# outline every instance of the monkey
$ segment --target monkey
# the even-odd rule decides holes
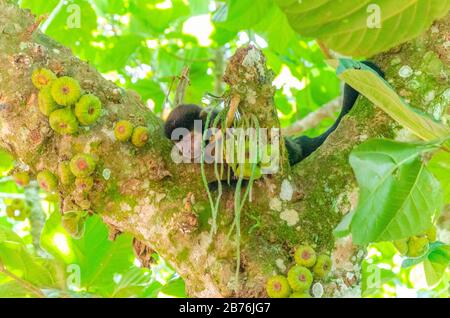
[[[360,93],[346,83],[343,90],[343,102],[340,113],[333,125],[324,133],[316,137],[301,136],[299,137],[285,137],[284,140],[288,156],[289,164],[292,166],[302,161],[308,157],[322,145],[328,137],[331,134],[336,130],[344,116],[352,109]],[[201,128],[205,126],[209,111],[213,111],[210,121],[211,123],[217,115],[218,111],[209,110],[201,107],[195,104],[183,104],[172,110],[167,119],[164,126],[165,136],[170,139],[173,137],[172,134],[176,128],[186,128],[185,132],[190,132],[201,135],[202,132],[194,124],[197,119],[202,122]],[[363,61],[362,63],[371,68],[384,78],[384,73],[377,65],[369,61]],[[183,134],[177,142],[185,141],[186,134]],[[187,141],[192,143],[192,138]]]

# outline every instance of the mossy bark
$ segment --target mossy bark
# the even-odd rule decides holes
[[[333,253],[334,268],[331,276],[324,284],[326,297],[335,295],[359,285],[359,267],[363,254],[347,239],[336,243],[331,232],[345,213],[355,206],[357,199],[356,183],[347,161],[349,152],[359,143],[371,137],[396,137],[399,128],[384,114],[364,99],[360,99],[352,112],[319,150],[295,167],[288,167],[285,154],[279,174],[256,181],[250,202],[245,205],[242,217],[241,260],[238,289],[234,280],[236,261],[234,236],[227,237],[233,218],[234,190],[224,192],[218,219],[219,228],[215,237],[210,235],[211,212],[200,174],[200,164],[175,164],[171,158],[172,142],[164,137],[161,123],[134,93],[124,91],[102,77],[91,65],[74,57],[69,50],[34,29],[35,18],[29,13],[0,0],[0,146],[8,150],[34,174],[44,169],[56,172],[58,163],[82,152],[91,153],[98,161],[94,186],[88,195],[83,195],[71,186],[58,187],[62,211],[87,210],[100,214],[106,224],[116,231],[131,233],[166,259],[186,281],[188,295],[199,297],[241,296],[246,297],[265,296],[264,284],[267,278],[276,273],[285,273],[292,262],[292,249],[301,242],[312,244],[318,252]],[[442,47],[448,44],[448,24],[437,23],[438,32],[428,32],[420,38],[376,58],[395,88],[407,95],[412,104],[435,114],[439,104],[449,100],[446,88],[448,57]],[[31,82],[31,73],[35,67],[46,67],[61,75],[72,76],[79,81],[84,92],[96,94],[104,105],[105,113],[95,126],[81,129],[75,136],[56,135],[49,126],[48,119],[39,112],[37,105],[37,92]],[[225,76],[229,94],[240,97],[240,109],[243,113],[256,115],[263,128],[279,127],[273,99],[272,72],[266,68],[263,53],[252,47],[240,48],[229,62]],[[113,123],[120,119],[126,119],[137,125],[147,126],[152,133],[148,146],[138,149],[128,143],[117,142],[113,136]],[[417,89],[409,89],[408,82],[398,76],[399,67],[407,64],[416,72],[413,79],[419,83]],[[292,198],[284,201],[279,198],[282,185],[295,189]],[[426,104],[422,103],[425,86],[434,90],[436,99]],[[420,62],[426,52],[432,61],[429,67]],[[349,271],[356,278],[348,280]]]

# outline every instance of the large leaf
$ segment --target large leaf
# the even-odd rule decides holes
[[[221,27],[229,30],[238,31],[244,30],[259,23],[270,11],[277,9],[271,0],[260,0],[256,1],[248,0],[228,0],[226,5],[221,6],[214,15],[213,21]]]
[[[450,0],[347,0],[343,1],[329,0],[275,0],[287,16],[292,28],[302,35],[320,39],[330,48],[345,55],[354,56],[370,56],[387,50],[399,44],[409,40],[419,35],[430,27],[431,23],[438,18],[444,17],[450,8]],[[380,27],[370,22],[379,17]]]
[[[450,247],[447,245],[440,248],[436,250],[429,254],[428,258],[423,263],[427,284],[431,286],[438,284],[442,278],[446,270],[450,264]]]
[[[9,279],[9,281],[3,282],[1,278],[0,281],[0,298],[23,298],[34,297],[38,295],[34,294],[28,289],[15,280]],[[3,274],[0,274],[0,279],[2,275]]]
[[[213,21],[217,27],[236,32],[250,29],[256,32],[267,40],[270,49],[277,52],[281,52],[287,48],[291,42],[292,46],[299,45],[293,41],[296,37],[296,33],[292,30],[286,17],[280,9],[276,6],[272,0],[228,0],[226,4],[222,5],[216,12],[213,17]],[[282,31],[282,36],[279,35]]]
[[[20,5],[24,8],[30,9],[33,13],[34,14],[39,15],[46,14],[50,14],[52,11],[57,5],[59,1],[60,0],[50,0],[46,1],[38,0],[22,0]]]
[[[145,285],[150,283],[147,269],[137,269],[133,264],[135,256],[132,251],[132,238],[128,235],[121,235],[113,242],[108,239],[108,231],[106,227],[98,216],[92,216],[86,222],[85,233],[81,239],[77,240],[69,236],[61,226],[61,218],[59,213],[53,213],[46,223],[41,238],[41,245],[54,256],[68,264],[73,264],[79,267],[81,286],[90,292],[107,297],[120,297],[136,295],[137,291],[145,289]]]
[[[148,288],[154,288],[154,285],[152,285],[152,278],[150,274],[150,270],[134,267],[129,270],[119,277],[119,280],[114,289],[112,293],[108,294],[107,297],[124,298],[143,296],[147,291]]]
[[[176,297],[186,297],[185,289],[185,285],[184,281],[180,278],[179,277],[170,281],[164,286],[161,288],[161,292],[165,293],[164,294]]]
[[[58,287],[60,282],[54,274],[56,270],[61,273],[62,269],[59,263],[33,255],[27,248],[25,244],[19,236],[10,229],[0,226],[0,261],[7,270],[16,276],[39,289],[48,288],[53,288]]]
[[[348,59],[340,59],[339,61],[333,60],[328,63],[336,68],[338,77],[354,88],[389,115],[400,124],[409,129],[415,134],[422,139],[428,141],[448,138],[450,135],[450,128],[435,121],[427,115],[409,107],[406,103],[385,80],[378,75],[374,70],[362,63]]]
[[[346,236],[351,233],[351,225],[355,212],[354,210],[345,215],[342,219],[338,226],[334,229],[333,234],[336,238],[341,238]]]
[[[373,242],[397,240],[424,232],[431,226],[433,221],[440,211],[443,203],[443,197],[439,182],[434,177],[421,162],[420,156],[423,152],[433,150],[433,145],[425,144],[408,144],[385,140],[371,140],[355,148],[350,157],[350,163],[355,173],[360,189],[359,201],[351,225],[351,232],[355,243],[362,244]]]

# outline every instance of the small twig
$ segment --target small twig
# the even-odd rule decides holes
[[[231,98],[230,104],[230,108],[227,114],[224,131],[225,131],[225,133],[227,128],[231,127],[232,124],[240,102],[240,96],[238,95],[233,95]],[[217,134],[212,135],[209,141],[211,145],[212,146],[217,142],[221,140],[222,136],[223,135],[219,132],[215,133]]]
[[[179,80],[175,94],[174,101],[174,107],[176,107],[184,103],[184,99],[187,87],[190,85],[189,75],[190,69],[188,66],[185,66],[182,71],[180,77],[179,75]]]
[[[309,129],[316,127],[323,119],[328,118],[333,118],[336,112],[338,111],[341,104],[341,97],[338,97],[321,107],[317,110],[309,114],[305,117],[298,121],[297,121],[290,126],[282,129],[282,135],[289,136],[296,135]]]
[[[164,114],[164,111],[166,103],[169,102],[169,97],[173,87],[174,83],[176,79],[176,78],[174,75],[171,79],[171,81],[169,87],[162,104],[161,111],[161,116],[165,115]]]
[[[54,8],[46,20],[42,25],[41,28],[41,32],[44,33],[45,33],[47,29],[61,10],[65,3],[65,1],[64,0],[60,0],[59,2]]]
[[[40,289],[39,289],[30,283],[22,279],[6,269],[4,265],[0,262],[0,272],[14,280],[23,287],[33,293],[36,297],[41,298],[45,298],[45,296]]]
[[[317,40],[317,44],[318,44],[321,50],[327,59],[331,59],[333,58],[333,54],[332,56],[331,52],[327,46],[321,41]]]

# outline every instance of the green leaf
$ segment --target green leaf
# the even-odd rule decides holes
[[[427,252],[423,255],[419,257],[413,258],[409,258],[405,259],[402,263],[402,268],[408,268],[414,266],[423,262],[427,259],[428,259],[429,255],[445,246],[445,244],[439,241],[435,241],[437,242],[430,243]]]
[[[0,176],[5,174],[11,170],[14,166],[14,160],[12,156],[6,151],[2,149],[0,149]]]
[[[360,62],[347,59],[340,59],[339,62],[334,60],[329,62],[330,65],[336,68],[338,77],[344,81],[355,89],[384,111],[400,124],[409,129],[415,134],[422,139],[428,141],[443,139],[450,137],[450,128],[435,121],[427,115],[409,107],[406,103],[385,80],[378,75],[374,70]],[[450,146],[448,140],[446,145]]]
[[[341,221],[338,225],[334,230],[333,233],[336,238],[341,238],[346,236],[350,234],[351,232],[351,225],[355,212],[354,210],[345,215]]]
[[[134,0],[129,2],[130,7],[129,11],[133,17],[130,21],[130,29],[131,33],[136,33],[144,36],[151,34],[162,34],[168,28],[173,27],[183,18],[187,18],[190,14],[190,10],[185,1],[179,0],[172,0],[172,7],[160,9],[155,6],[155,2],[151,3],[146,0]]]
[[[108,50],[102,53],[102,56],[98,56],[99,60],[99,65],[104,72],[114,70],[119,70],[125,67],[136,50],[141,47],[143,39],[140,35],[125,35],[123,36],[119,36],[107,39]]]
[[[439,183],[421,162],[420,156],[423,152],[432,150],[434,146],[429,144],[411,144],[385,140],[374,139],[364,143],[353,150],[350,156],[350,163],[355,173],[360,190],[359,200],[351,226],[351,230],[354,242],[363,245],[371,242],[390,241],[412,236],[424,232],[432,225],[433,221],[440,212],[443,202],[442,193]]]
[[[78,266],[81,277],[81,287],[87,289],[85,291],[106,297],[111,297],[121,295],[131,295],[133,290],[144,290],[143,281],[147,282],[145,277],[147,270],[141,268],[137,273],[135,270],[134,261],[135,257],[132,251],[132,237],[123,233],[113,241],[108,240],[108,230],[99,217],[95,215],[90,217],[86,222],[85,233],[82,238],[77,240],[72,238],[61,226],[61,217],[59,213],[53,213],[46,222],[41,238],[41,245],[56,258],[68,264],[74,264]]]
[[[155,281],[148,285],[146,289],[142,294],[141,296],[144,298],[157,298],[159,293],[160,292],[163,285],[159,282],[155,280]]]
[[[96,0],[91,2],[94,6],[104,14],[113,14],[122,15],[127,13],[128,8],[127,1],[125,0]]]
[[[448,262],[447,264],[443,264],[438,262],[433,262],[427,259],[428,260],[425,260],[423,265],[424,267],[425,275],[428,287],[429,286],[433,286],[439,283],[443,276],[448,266]]]
[[[190,1],[189,4],[191,10],[191,14],[194,16],[196,15],[200,15],[209,13],[209,7],[210,1],[208,0],[197,0],[193,1]]]
[[[276,8],[272,0],[260,0],[256,1],[252,0],[228,0],[226,5],[221,6],[216,12],[213,17],[213,22],[217,24],[220,28],[225,28],[231,31],[239,31],[247,29],[255,25]]]
[[[445,16],[450,8],[450,0],[349,0],[341,1],[319,0],[275,0],[287,16],[292,28],[304,36],[320,39],[331,49],[348,56],[371,56],[384,51],[409,40],[419,35],[430,27],[433,21]],[[374,23],[374,18],[378,19],[380,23]]]
[[[126,272],[123,276],[121,276],[119,281],[115,287],[114,290],[108,297],[121,298],[137,297],[146,292],[147,287],[152,283],[151,271],[147,269],[143,269],[136,267]]]
[[[47,14],[51,13],[54,8],[58,4],[59,0],[50,0],[46,1],[38,0],[22,0],[20,4],[22,8],[30,9],[33,13],[33,14],[38,15]]]
[[[77,53],[79,49],[83,47],[82,43],[89,43],[93,38],[93,33],[97,28],[97,16],[91,5],[88,1],[80,0],[73,0],[64,4],[61,9],[56,15],[49,25],[45,33],[65,45],[70,47]]]
[[[15,181],[9,178],[4,178],[4,180],[2,180],[0,179],[3,182],[0,182],[0,192],[2,193],[13,194],[22,193],[23,191],[23,189],[19,188]]]
[[[267,11],[267,15],[263,18],[256,24],[250,27],[255,30],[258,34],[266,39],[270,49],[277,52],[284,52],[288,48],[290,44],[293,46],[298,45],[295,41],[297,36],[294,30],[290,26],[285,15],[281,11],[278,7],[275,6]],[[282,36],[280,36],[280,31],[284,32]]]
[[[178,297],[186,297],[185,289],[185,285],[184,281],[180,278],[177,278],[172,280],[165,285],[161,288],[161,292],[167,295]]]
[[[253,30],[266,39],[271,50],[282,52],[291,44],[296,45],[296,42],[292,43],[296,36],[289,24],[286,17],[280,9],[274,4],[272,0],[229,0],[226,5],[221,6],[216,12],[213,17],[213,21],[216,25],[216,27],[225,29],[236,32],[249,29]],[[282,36],[279,35],[282,31]]]
[[[426,165],[430,170],[439,181],[443,189],[444,193],[444,203],[450,203],[450,154],[442,150],[433,155],[431,161]]]
[[[277,109],[284,115],[289,115],[292,111],[292,106],[289,102],[286,96],[284,95],[282,90],[277,90],[277,92],[275,94],[275,101]]]
[[[61,270],[61,267],[57,268],[57,263],[36,256],[30,253],[21,238],[10,229],[0,226],[0,262],[5,266],[8,271],[12,272],[17,276],[33,285],[37,286],[37,288],[52,288],[56,286],[57,280],[53,274],[55,270]]]
[[[6,282],[2,282],[0,278],[0,297],[1,298],[26,298],[36,296],[32,292],[21,285],[16,281],[14,280],[10,280]],[[3,275],[0,272],[0,277]]]
[[[424,270],[428,286],[433,286],[439,283],[443,276],[447,268],[450,264],[450,246],[438,241],[431,243],[428,250],[426,254],[418,258],[409,258],[403,261],[402,266],[403,268],[407,268],[423,263]]]
[[[127,87],[137,91],[144,101],[147,101],[148,99],[152,99],[155,105],[154,113],[160,113],[163,103],[165,99],[165,95],[159,83],[153,80],[147,79],[137,81],[136,83],[132,83]]]

